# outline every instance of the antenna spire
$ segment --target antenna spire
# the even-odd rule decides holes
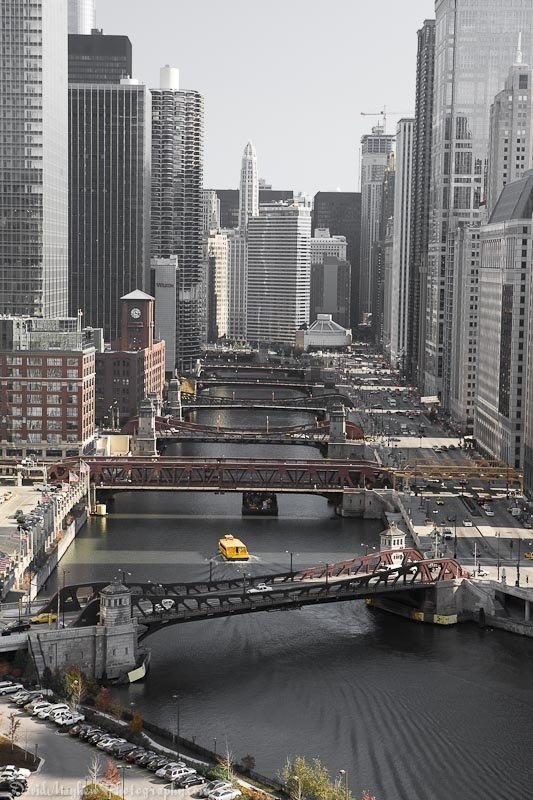
[[[522,42],[522,32],[520,31],[518,35],[518,41],[516,57],[515,64],[519,65],[523,63]]]

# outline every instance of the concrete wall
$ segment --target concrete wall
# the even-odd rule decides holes
[[[370,519],[383,519],[385,512],[395,510],[392,493],[391,490],[367,490],[362,488],[345,490],[342,497],[341,514],[344,517],[362,517]]]
[[[77,666],[86,674],[98,679],[105,677],[112,679],[119,677],[135,667],[138,655],[137,632],[135,622],[111,627],[103,626],[93,626],[81,628],[70,628],[29,633],[29,637],[37,668],[41,675],[46,665],[53,671],[56,667],[63,670],[69,666]]]

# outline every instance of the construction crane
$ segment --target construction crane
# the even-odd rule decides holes
[[[383,129],[384,133],[386,133],[387,117],[388,114],[393,115],[400,115],[409,114],[412,112],[404,111],[388,111],[385,105],[382,110],[378,112],[360,112],[360,115],[365,116],[378,116],[382,117]]]

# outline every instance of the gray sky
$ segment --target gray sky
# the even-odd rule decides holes
[[[259,173],[276,187],[314,193],[317,189],[355,191],[358,187],[358,146],[361,135],[369,130],[379,117],[360,117],[360,111],[374,112],[386,105],[392,112],[387,122],[387,132],[394,132],[397,118],[414,113],[414,84],[416,60],[416,32],[425,18],[434,17],[434,0],[322,0],[107,0],[97,0],[97,23],[106,33],[125,34],[132,40],[134,75],[152,88],[159,85],[159,67],[167,63],[179,67],[181,88],[197,89],[205,96],[205,187],[229,188],[238,186],[241,154],[249,138],[257,148]]]

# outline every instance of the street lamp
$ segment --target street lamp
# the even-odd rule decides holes
[[[501,534],[500,530],[495,532],[495,536],[497,539],[497,580],[499,583],[500,577],[500,542]]]
[[[62,569],[63,576],[62,585],[62,593],[64,596],[66,574],[70,574],[70,570]],[[63,629],[65,626],[65,600],[63,595],[62,601],[63,599],[62,606],[62,623]],[[57,630],[60,627],[59,622],[59,612],[57,617]],[[58,599],[58,608],[60,601]],[[58,591],[59,594],[59,588]]]
[[[348,774],[346,770],[342,769],[339,770],[339,775],[344,784],[345,797],[348,798]]]
[[[173,694],[172,697],[176,702],[176,741],[177,761],[180,761],[180,694]]]
[[[518,539],[518,547],[517,564],[516,568],[517,572],[517,576],[515,584],[518,588],[520,585],[520,568],[521,546],[521,538],[519,534]]]
[[[125,796],[125,771],[131,769],[131,765],[122,764],[120,764],[116,766],[119,768],[117,769],[121,770],[122,774],[122,800],[124,800]]]
[[[131,572],[123,570],[121,570],[122,580],[122,584],[125,585],[126,581],[126,576],[131,576],[132,574]]]
[[[300,554],[285,550],[286,554],[290,556],[290,577],[291,581],[294,579],[293,574],[293,557],[294,555],[298,556]]]

